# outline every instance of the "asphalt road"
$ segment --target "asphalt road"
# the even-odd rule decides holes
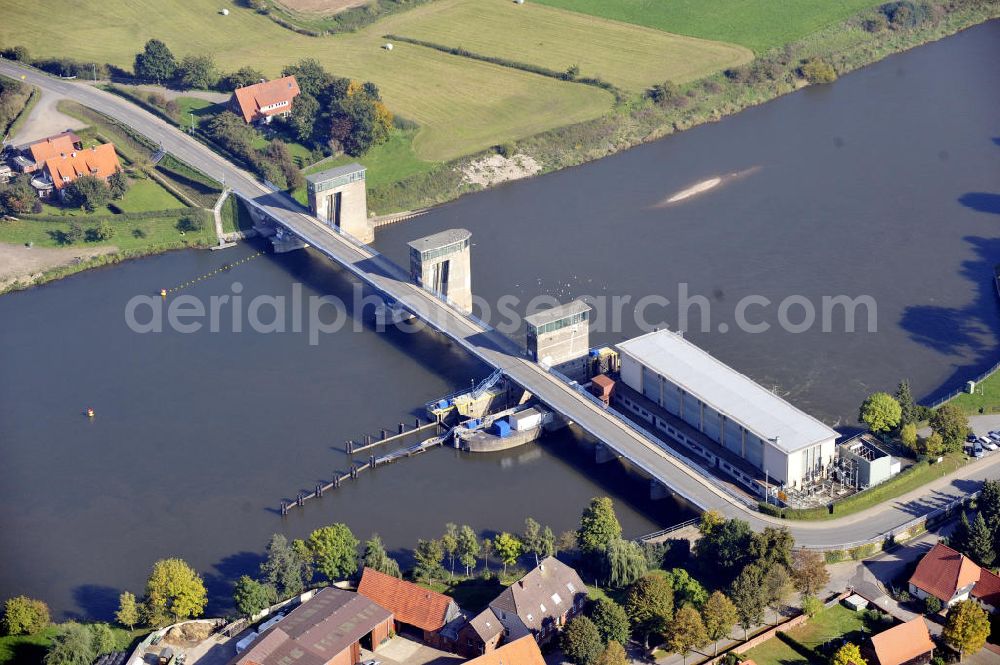
[[[526,359],[510,339],[483,326],[410,283],[404,271],[368,247],[337,234],[310,215],[286,194],[272,192],[254,177],[163,120],[121,98],[88,85],[57,79],[9,61],[0,60],[0,73],[36,85],[46,93],[76,101],[112,117],[159,143],[167,152],[218,180],[321,252],[351,271],[355,276],[403,304],[417,316],[489,364],[503,369],[510,378],[535,394],[543,402],[572,419],[577,425],[627,458],[635,466],[668,485],[670,489],[696,505],[749,521],[757,529],[773,524],[787,524],[800,546],[831,549],[878,536],[976,489],[984,478],[1000,477],[1000,456],[983,459],[960,470],[954,477],[933,483],[919,492],[920,496],[908,496],[849,517],[818,523],[786,522],[758,514],[729,495],[718,480],[701,474],[655,440],[610,415],[584,395]]]

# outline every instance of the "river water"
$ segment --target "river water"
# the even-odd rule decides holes
[[[354,285],[342,272],[311,252],[255,257],[256,246],[226,250],[177,252],[91,272],[0,299],[0,526],[3,535],[0,598],[22,593],[43,598],[62,616],[108,617],[123,587],[138,593],[151,563],[162,556],[183,556],[206,576],[215,609],[223,610],[232,578],[255,567],[268,536],[277,530],[296,538],[333,521],[346,521],[362,539],[377,530],[395,552],[439,533],[449,520],[482,530],[517,529],[529,514],[559,531],[572,528],[590,496],[612,495],[628,536],[687,519],[691,510],[673,501],[648,501],[646,484],[616,464],[596,466],[590,445],[570,430],[530,448],[480,458],[442,449],[368,474],[283,519],[276,512],[278,502],[348,466],[343,442],[414,417],[424,402],[483,377],[488,370],[437,336],[343,330],[310,344],[307,333],[214,332],[135,334],[123,323],[127,301],[211,275],[175,293],[204,299],[226,294],[285,296],[330,294],[351,302]],[[522,306],[534,296],[664,296],[676,302],[680,282],[710,302],[709,332],[687,326],[689,339],[831,424],[851,425],[863,395],[908,377],[918,397],[940,393],[997,361],[998,308],[991,279],[1000,251],[995,229],[1000,217],[1000,21],[889,59],[825,87],[805,90],[730,118],[595,163],[474,195],[380,232],[376,247],[405,264],[405,241],[459,225],[473,231],[473,289],[490,303],[514,295]],[[813,302],[835,295],[871,296],[877,304],[877,332],[868,332],[863,314],[856,333],[780,330],[777,304],[792,295]],[[735,304],[750,294],[769,298],[774,307],[758,306],[747,319],[772,322],[772,330],[754,335],[736,329]],[[627,306],[620,325],[603,326],[591,336],[595,344],[619,341],[641,331]],[[694,183],[725,175],[720,186],[675,205],[657,204]],[[648,323],[679,326],[677,309],[649,307]]]

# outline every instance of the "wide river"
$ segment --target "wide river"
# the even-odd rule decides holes
[[[318,526],[344,520],[362,540],[377,531],[396,552],[440,533],[445,522],[469,523],[482,532],[518,529],[529,514],[558,531],[573,528],[590,496],[612,495],[628,536],[685,520],[691,509],[672,501],[649,502],[646,484],[617,464],[595,466],[591,446],[569,430],[529,448],[479,458],[443,449],[381,469],[282,519],[276,512],[278,502],[348,466],[343,442],[414,417],[424,402],[483,377],[488,370],[437,336],[343,330],[310,344],[307,332],[236,332],[224,316],[220,332],[137,334],[124,324],[127,301],[211,275],[175,292],[205,300],[240,289],[245,301],[260,295],[293,297],[329,294],[351,301],[353,283],[312,251],[255,257],[258,247],[244,246],[222,252],[183,251],[91,272],[0,299],[0,599],[20,592],[47,600],[59,616],[108,617],[122,588],[139,593],[151,563],[162,556],[183,556],[207,577],[215,611],[224,611],[233,577],[256,567],[271,532],[302,538]],[[706,328],[698,306],[689,307],[688,338],[832,425],[854,427],[858,402],[868,393],[908,377],[918,398],[941,394],[997,362],[998,306],[991,273],[1000,256],[1000,21],[891,58],[827,86],[804,90],[732,117],[587,165],[474,195],[378,233],[377,248],[405,264],[405,241],[458,225],[473,232],[473,289],[492,304],[507,295],[519,312],[534,296],[595,296],[602,320],[591,341],[610,344],[641,332],[631,305],[647,295],[667,298],[644,310],[646,324],[680,327],[679,290],[705,298]],[[850,334],[836,312],[824,333],[822,299],[841,295],[870,298]],[[671,205],[661,203],[690,186],[717,177],[718,186]],[[811,307],[818,321],[802,333],[783,329],[782,319],[798,324]],[[747,303],[745,319],[771,325],[767,332],[742,331],[738,311]],[[632,298],[614,323],[612,295]]]

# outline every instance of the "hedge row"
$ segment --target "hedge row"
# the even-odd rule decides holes
[[[619,88],[608,82],[596,77],[581,77],[575,76],[566,71],[562,72],[537,65],[476,53],[460,47],[452,47],[427,41],[397,35],[387,34],[383,38],[429,48],[453,55],[498,65],[565,81],[589,85],[603,89],[613,94],[618,102],[625,100],[625,95]]]

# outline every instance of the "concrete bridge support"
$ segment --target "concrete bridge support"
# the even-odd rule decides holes
[[[672,490],[665,484],[655,479],[650,479],[650,500],[662,500],[671,497],[673,494]]]
[[[407,243],[410,249],[410,274],[413,282],[425,289],[443,297],[459,309],[468,313],[472,311],[470,232],[464,229],[451,229]]]
[[[247,205],[253,224],[254,229],[259,237],[270,238],[275,253],[284,253],[304,248],[309,245],[292,234],[280,224],[273,220],[253,205]]]
[[[622,457],[612,449],[602,443],[597,443],[595,447],[595,459],[598,464],[602,464],[619,459]]]

